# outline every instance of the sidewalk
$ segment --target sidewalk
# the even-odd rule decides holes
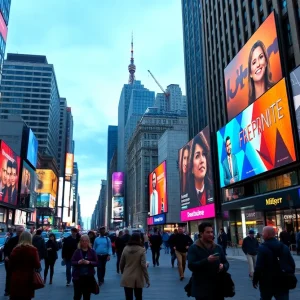
[[[240,247],[236,248],[227,248],[227,258],[230,259],[235,259],[243,261],[247,261],[247,259],[245,255]],[[292,258],[293,256],[296,265],[296,269],[299,269],[300,271],[300,256],[295,255],[297,254],[292,253]]]

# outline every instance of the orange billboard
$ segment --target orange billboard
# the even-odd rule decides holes
[[[50,194],[54,197],[56,198],[57,192],[58,181],[57,177],[53,171],[49,169],[38,169],[36,170],[37,178],[37,187],[36,192],[40,194]]]
[[[69,153],[67,153],[66,156],[66,161],[65,176],[68,177],[72,176],[73,172],[74,155],[75,154]]]
[[[282,72],[280,55],[274,11],[263,23],[224,70],[224,76],[226,93],[226,97],[228,120],[230,120],[251,104],[279,81],[283,77]]]

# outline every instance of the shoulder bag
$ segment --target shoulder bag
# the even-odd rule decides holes
[[[36,290],[41,289],[45,287],[43,280],[39,272],[38,272],[34,270],[33,273],[33,289]]]

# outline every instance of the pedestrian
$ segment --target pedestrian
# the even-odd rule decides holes
[[[109,235],[110,240],[111,240],[112,250],[112,254],[115,258],[116,252],[116,248],[115,244],[116,238],[117,238],[115,233],[111,233],[113,234]]]
[[[169,235],[167,232],[163,232],[162,238],[164,246],[165,252],[165,254],[169,254],[170,250],[169,241],[170,236]]]
[[[289,300],[289,289],[280,276],[283,269],[288,274],[295,274],[295,263],[287,245],[277,241],[275,237],[275,231],[273,227],[267,225],[263,230],[264,243],[261,244],[258,250],[257,261],[254,274],[253,283],[253,287],[257,288],[258,283],[259,285],[261,300],[270,300],[274,296],[276,300]]]
[[[174,249],[175,245],[175,238],[178,233],[178,229],[175,229],[173,233],[173,235],[172,233],[169,239],[169,241],[171,252],[171,262],[172,268],[174,268],[174,264],[176,259],[177,259],[176,254]]]
[[[37,248],[39,255],[39,257],[40,261],[44,259],[47,255],[46,245],[45,244],[45,240],[42,238],[41,233],[42,235],[42,231],[41,229],[37,229],[35,234],[32,239],[32,242],[33,246]]]
[[[254,234],[255,234],[254,230],[250,229],[248,233],[248,236],[243,240],[242,249],[247,258],[249,270],[249,276],[252,280],[253,279],[254,267],[255,269],[257,254],[259,245],[258,241],[255,237]]]
[[[300,255],[300,232],[299,230],[296,236],[297,251],[297,255]]]
[[[104,282],[105,275],[106,269],[106,265],[107,261],[109,261],[112,254],[112,248],[110,239],[105,235],[105,227],[101,227],[100,230],[100,236],[96,238],[94,243],[94,247],[93,247],[96,252],[98,259],[97,273],[99,286],[101,286]]]
[[[147,269],[145,251],[139,234],[133,234],[130,239],[122,254],[120,265],[120,269],[122,274],[121,282],[121,286],[124,287],[125,294],[126,300],[133,300],[133,293],[136,300],[142,300],[142,293],[146,281],[147,289],[150,285],[149,277]]]
[[[218,236],[218,243],[222,248],[225,255],[227,255],[226,251],[227,247],[227,235],[224,230],[225,229],[221,228]]]
[[[173,248],[175,251],[178,263],[178,269],[181,282],[184,278],[185,267],[186,267],[187,252],[189,248],[191,242],[191,238],[183,233],[183,229],[182,227],[178,227],[178,234],[176,234],[173,243]]]
[[[149,245],[149,239],[147,231],[144,233],[144,246],[146,250],[146,254],[147,253]]]
[[[125,244],[125,247],[127,245],[130,239],[130,237],[131,237],[128,229],[126,229],[125,228],[124,233],[122,238]]]
[[[77,248],[80,239],[77,228],[72,228],[71,231],[71,235],[68,237],[64,239],[64,241],[62,251],[62,258],[66,267],[66,286],[69,286],[71,282],[72,274],[71,275],[72,262],[71,260],[73,255]]]
[[[52,232],[49,236],[49,240],[46,242],[47,256],[45,257],[45,261],[44,280],[44,284],[46,284],[47,277],[49,268],[50,268],[50,279],[49,284],[52,284],[54,272],[54,266],[56,261],[58,257],[57,252],[59,249],[57,241],[56,243],[56,238],[54,234]]]
[[[25,231],[20,235],[18,244],[11,253],[9,261],[9,266],[11,270],[10,300],[28,300],[34,298],[33,277],[33,272],[41,267],[39,258],[38,251],[32,244],[32,235],[28,232]]]
[[[290,235],[287,231],[285,227],[283,230],[283,231],[280,232],[279,239],[280,237],[280,242],[281,242],[287,246],[288,248],[290,245]]]
[[[119,233],[118,238],[117,236],[115,244],[116,246],[117,262],[116,261],[117,273],[119,274],[120,272],[119,267],[122,253],[125,247],[125,244],[122,238],[123,237],[123,233],[122,229]]]
[[[88,232],[88,237],[89,235],[90,242],[92,246],[93,247],[95,239],[96,239],[96,235],[94,231],[93,232],[92,230]]]
[[[290,232],[290,246],[294,247],[296,244],[296,236],[293,230]],[[294,250],[294,248],[290,249],[293,250]]]
[[[199,230],[200,238],[188,249],[188,268],[192,271],[191,286],[191,296],[198,300],[224,300],[223,291],[223,286],[220,280],[220,276],[229,269],[229,264],[224,254],[222,247],[214,243],[214,233],[211,223],[204,222],[199,225]]]
[[[156,228],[154,228],[153,233],[154,231],[153,235],[151,235],[149,239],[151,248],[152,255],[153,267],[157,266],[155,265],[159,266],[159,263],[160,251],[162,243],[162,239],[161,235],[158,234],[158,229]]]
[[[19,226],[16,228],[16,236],[11,237],[7,242],[4,247],[5,266],[6,276],[5,291],[4,296],[8,296],[10,295],[11,277],[11,271],[9,266],[9,262],[10,256],[14,248],[18,245],[20,236],[23,232],[25,227]]]

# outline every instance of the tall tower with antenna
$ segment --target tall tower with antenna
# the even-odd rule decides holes
[[[133,50],[133,33],[132,33],[131,50],[131,56],[130,63],[128,67],[129,73],[130,73],[129,78],[128,84],[129,82],[129,84],[133,84],[135,80],[135,75],[136,67],[134,63]]]

